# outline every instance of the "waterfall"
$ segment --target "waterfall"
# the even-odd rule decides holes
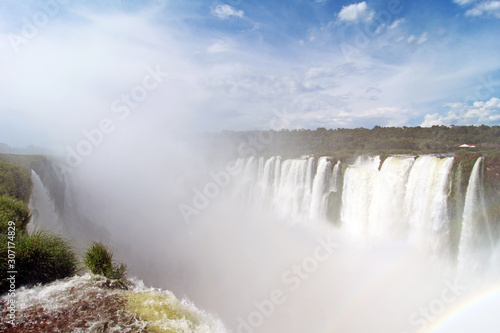
[[[310,156],[307,160],[307,167],[306,169],[304,193],[301,210],[301,215],[306,215],[309,210],[311,204],[313,187],[313,179],[315,176],[316,171],[315,166],[315,158]]]
[[[59,221],[59,215],[56,211],[55,204],[51,197],[49,192],[42,182],[39,175],[34,171],[32,171],[31,176],[33,188],[29,203],[29,208],[32,216],[27,228],[28,232],[31,233],[36,230],[42,229],[55,232],[61,234],[63,233],[64,224]]]
[[[450,173],[453,163],[453,157],[441,158],[433,156],[421,156],[415,162],[411,170],[408,181],[405,202],[406,216],[408,220],[409,228],[409,241],[427,251],[434,252],[448,251],[450,243],[450,221],[448,210],[447,198],[450,191]]]
[[[318,162],[317,172],[314,177],[311,200],[310,206],[309,215],[312,219],[321,218],[326,218],[326,214],[328,194],[332,191],[335,184],[335,180],[333,174],[332,164],[327,157],[321,157]]]
[[[488,219],[486,212],[486,207],[482,184],[483,177],[482,173],[484,160],[481,156],[475,163],[471,173],[465,199],[461,236],[460,238],[458,258],[458,269],[460,273],[471,272],[480,272],[486,268],[487,262],[485,254],[491,252],[494,245]]]
[[[375,182],[379,173],[378,168],[380,164],[380,157],[378,156],[371,158],[365,156],[361,156],[356,159],[355,163],[346,170],[344,178],[341,215],[341,223],[348,232],[356,236],[364,236],[367,231],[369,216],[369,209],[373,193]]]
[[[241,172],[232,176],[222,201],[212,203],[214,208],[206,211],[207,221],[220,224],[200,223],[187,226],[194,231],[189,248],[195,244],[210,244],[200,247],[200,251],[214,251],[207,254],[227,254],[230,265],[225,261],[209,261],[195,273],[202,272],[215,263],[214,275],[208,274],[208,281],[220,281],[219,267],[235,267],[240,264],[241,258],[249,258],[250,266],[241,272],[242,281],[248,281],[248,272],[256,272],[255,280],[268,287],[267,273],[270,267],[275,267],[278,280],[284,269],[293,264],[312,263],[315,246],[309,235],[332,234],[340,243],[338,249],[332,250],[332,262],[338,261],[338,266],[323,265],[328,273],[317,273],[321,283],[312,283],[320,293],[338,286],[338,281],[354,281],[350,291],[340,283],[341,294],[346,290],[358,296],[359,285],[363,286],[359,294],[370,292],[369,297],[374,298],[368,286],[373,285],[381,295],[387,295],[386,291],[396,290],[394,300],[401,294],[394,286],[399,281],[407,282],[415,297],[421,292],[413,286],[419,284],[427,271],[420,270],[418,260],[427,261],[419,249],[430,254],[431,259],[456,262],[460,272],[480,272],[489,269],[496,253],[492,245],[496,243],[489,229],[487,210],[489,188],[484,188],[487,160],[479,157],[469,175],[470,168],[456,169],[459,158],[432,155],[412,156],[398,155],[387,157],[363,156],[347,161],[328,156],[287,159],[281,156],[241,158],[235,162]],[[78,226],[94,239],[98,233],[83,220],[72,206],[78,204],[84,211],[91,212],[93,206],[85,205],[86,194],[73,189],[65,179],[60,179],[60,189],[56,191],[50,186],[48,172],[33,173],[34,191],[30,206],[36,214],[33,221],[40,221],[42,216],[53,222],[51,214],[64,214],[72,239],[78,240],[83,233],[78,230]],[[357,280],[364,275],[351,270],[348,265],[366,254],[368,260],[360,262],[369,280]],[[143,267],[159,276],[154,265],[162,260],[150,262],[137,254],[135,262],[144,261]],[[257,206],[256,214],[240,223],[238,216],[252,212],[244,204]],[[351,237],[371,245],[359,253],[357,245],[348,242]],[[334,302],[345,303],[336,290],[327,296]],[[281,253],[285,253],[295,260],[282,265]],[[258,296],[249,298],[263,304],[265,295],[259,290]],[[235,283],[227,294],[231,295],[240,290],[240,283]],[[288,244],[305,241],[299,245],[307,252],[299,251]],[[112,235],[131,224],[119,224]],[[230,219],[218,216],[228,208]],[[223,289],[230,279],[223,279],[218,287]],[[353,310],[365,300],[360,298],[352,306]],[[286,222],[299,223],[288,229]],[[419,307],[411,304],[408,314]],[[273,223],[278,215],[284,223]],[[161,245],[165,234],[157,234]],[[182,277],[196,274],[182,271]],[[379,281],[384,281],[387,285],[379,289]],[[219,245],[217,241],[227,239],[228,243]],[[201,278],[193,281],[193,285],[200,285]],[[458,184],[463,184],[465,189],[454,189]],[[452,242],[452,217],[455,235]],[[391,276],[395,280],[386,280],[386,273]],[[199,243],[204,237],[208,238],[206,243]],[[291,235],[282,238],[282,231]],[[241,237],[233,240],[227,235]],[[267,210],[271,216],[261,214]],[[128,253],[133,254],[136,249],[132,248]],[[321,303],[320,308],[330,309]],[[454,200],[461,193],[461,200]],[[267,260],[264,266],[260,258]],[[311,228],[311,233],[302,237]],[[388,251],[392,255],[386,259]],[[58,204],[63,197],[65,202]]]
[[[304,196],[308,189],[309,184],[306,184],[308,160],[302,159],[285,160],[282,165],[279,186],[275,202],[275,207],[277,208],[278,214],[282,217],[290,217],[295,218],[300,217],[303,212],[303,202]]]
[[[275,187],[276,185],[274,181],[275,179],[275,174],[277,158],[273,157],[265,161],[261,174],[259,174],[258,187],[259,187],[258,192],[259,195],[257,199],[261,204],[267,208],[271,208],[271,204],[269,200],[265,200],[268,198],[273,198],[275,191]]]
[[[456,255],[456,242],[452,243],[452,215],[461,207],[451,207],[452,171],[454,158],[430,155],[416,156],[389,156],[382,163],[380,156],[358,156],[351,165],[342,166],[340,161],[333,165],[331,157],[323,156],[318,158],[310,157],[283,160],[279,157],[261,158],[251,158],[245,161],[243,180],[246,193],[263,207],[283,218],[302,221],[317,220],[331,221],[356,238],[389,236],[402,238],[431,255],[449,258]],[[485,243],[491,253],[491,234],[488,223],[482,184],[482,167],[484,159],[478,158],[471,173],[462,216],[454,223],[463,223],[459,244],[458,263],[462,269],[484,265],[475,259]]]
[[[373,236],[380,236],[389,233],[398,233],[404,231],[405,227],[402,218],[404,215],[404,206],[406,190],[406,186],[410,171],[415,161],[413,157],[403,157],[395,156],[393,157],[388,157],[384,162],[374,184],[373,191],[373,197],[369,209],[369,234]]]
[[[48,231],[52,233],[60,235],[71,240],[75,248],[79,249],[84,248],[93,240],[105,240],[109,239],[109,232],[104,228],[96,224],[88,218],[89,212],[92,212],[92,207],[87,206],[89,197],[73,187],[73,179],[66,173],[60,171],[57,167],[57,163],[46,160],[37,164],[31,174],[31,178],[33,183],[33,188],[29,203],[29,207],[32,217],[27,227],[28,232],[39,231]]]
[[[247,202],[250,204],[255,203],[255,198],[257,198],[255,186],[257,179],[260,175],[258,172],[258,160],[254,157],[250,157],[244,164],[243,170],[242,189],[243,189],[240,195],[242,198],[242,200]]]

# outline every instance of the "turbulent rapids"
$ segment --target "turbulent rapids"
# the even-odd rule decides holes
[[[178,300],[171,292],[146,288],[142,282],[137,280],[131,280],[133,287],[127,291],[107,288],[104,278],[92,277],[89,274],[51,283],[43,287],[35,287],[30,289],[22,288],[17,291],[18,317],[18,324],[14,327],[7,325],[1,324],[0,328],[2,332],[162,332],[201,333],[220,333],[225,332],[221,322],[195,307],[191,302]],[[2,312],[6,312],[5,299],[0,299],[2,306]]]

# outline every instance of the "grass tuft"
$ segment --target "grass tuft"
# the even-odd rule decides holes
[[[125,283],[126,273],[126,265],[119,263],[115,263],[113,260],[113,253],[106,246],[99,242],[93,242],[85,253],[83,259],[84,265],[89,269],[92,274],[101,275],[109,279],[121,281]]]
[[[75,274],[77,269],[78,260],[68,241],[59,236],[49,234],[45,232],[39,232],[29,235],[25,232],[17,232],[15,238],[15,267],[17,272],[16,279],[16,287],[23,285],[33,285],[39,283],[47,283],[59,279],[69,277]],[[1,276],[0,287],[0,294],[8,291],[9,287],[6,272],[9,271],[7,259],[0,261]],[[8,240],[7,235],[0,235],[0,257],[7,258],[9,253],[8,248]]]

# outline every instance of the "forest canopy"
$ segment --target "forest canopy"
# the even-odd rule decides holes
[[[500,126],[483,126],[458,126],[406,127],[384,127],[376,126],[371,129],[362,128],[350,129],[333,129],[319,128],[315,130],[303,129],[289,130],[285,129],[278,131],[270,130],[248,131],[226,131],[216,134],[206,134],[202,136],[205,143],[211,144],[239,156],[264,155],[298,156],[307,154],[311,155],[374,154],[406,154],[453,153],[461,155],[471,153],[499,154],[500,150]],[[468,145],[465,149],[462,145]]]

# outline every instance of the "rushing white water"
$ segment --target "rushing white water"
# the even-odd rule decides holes
[[[463,215],[463,219],[458,258],[458,269],[463,275],[465,272],[472,273],[478,273],[482,271],[486,268],[488,256],[486,254],[491,252],[494,246],[487,214],[484,195],[482,185],[482,168],[484,159],[481,157],[475,163],[471,174],[466,194]]]
[[[30,212],[32,216],[30,222],[27,226],[28,232],[30,233],[37,229],[42,229],[51,231],[62,234],[63,232],[64,224],[59,221],[59,214],[56,212],[55,205],[48,191],[42,182],[38,174],[33,170],[31,177],[33,184],[33,188],[29,204]]]
[[[308,183],[306,183],[307,173],[307,160],[287,160],[283,162],[278,190],[275,202],[275,206],[280,216],[285,217],[289,216],[293,218],[299,216],[302,212],[304,195],[307,190]]]
[[[414,162],[413,157],[403,157],[395,156],[393,157],[388,157],[384,162],[374,184],[373,193],[373,197],[369,209],[369,233],[373,236],[380,236],[390,233],[397,234],[405,230],[404,221],[401,216],[405,216],[404,205],[407,184],[409,173]]]
[[[309,216],[313,219],[319,218],[326,219],[328,200],[328,195],[332,192],[337,192],[337,177],[339,166],[338,162],[332,170],[332,162],[326,157],[321,157],[318,162],[317,172],[314,178],[310,207]]]
[[[345,173],[342,198],[341,223],[348,232],[356,236],[363,236],[368,232],[369,210],[373,193],[374,186],[379,173],[378,169],[380,164],[380,156],[369,158],[362,156],[357,158],[354,164],[347,169]]]
[[[359,156],[352,165],[344,166],[342,175],[340,162],[333,166],[330,157],[292,159],[281,161],[280,157],[249,159],[246,163],[243,179],[253,187],[257,178],[258,191],[247,188],[247,195],[257,197],[260,204],[281,217],[296,220],[332,220],[332,215],[339,215],[341,228],[355,238],[394,236],[405,239],[410,243],[433,256],[449,257],[453,253],[450,198],[451,198],[451,174],[454,158],[424,155],[417,158],[410,156],[392,156],[385,159],[382,164],[379,156]],[[467,192],[463,221],[459,260],[462,266],[469,266],[467,255],[475,256],[471,253],[477,250],[480,242],[484,243],[487,227],[485,206],[482,194],[481,164],[484,159],[480,158],[473,169]],[[341,200],[338,206],[332,205],[332,195],[337,195]],[[340,180],[343,185],[339,188]]]
[[[405,200],[406,216],[408,220],[409,228],[409,238],[410,242],[430,252],[437,253],[446,254],[449,248],[449,239],[450,225],[447,200],[451,185],[449,179],[453,161],[452,157],[444,158],[440,158],[433,156],[421,156],[415,162],[409,176]]]
[[[184,300],[178,300],[170,291],[146,288],[140,280],[130,278],[131,290],[111,289],[106,286],[105,278],[86,274],[31,288],[21,288],[16,291],[16,326],[17,332],[25,331],[52,332],[143,332],[148,331],[163,332],[202,333],[222,333],[227,331],[219,320],[194,306],[191,302]],[[7,296],[2,296],[0,300],[4,312],[6,308]],[[0,330],[6,329],[5,324],[0,324]]]

